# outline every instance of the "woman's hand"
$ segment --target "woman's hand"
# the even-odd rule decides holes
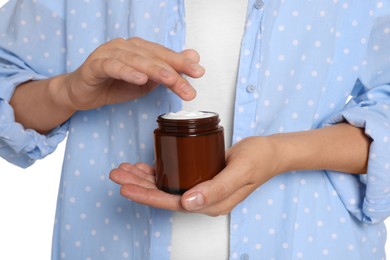
[[[194,98],[196,94],[195,89],[180,74],[185,74],[191,77],[197,78],[204,74],[204,68],[199,65],[199,57],[198,53],[192,50],[187,50],[180,53],[175,52],[160,45],[155,43],[149,42],[139,38],[132,38],[127,40],[123,39],[116,39],[106,43],[97,48],[76,71],[67,75],[63,89],[71,107],[75,110],[83,110],[95,108],[104,105],[118,103],[136,99],[145,95],[151,91],[159,84],[163,84],[173,91],[184,100],[190,100]]]
[[[336,125],[319,129],[299,132],[278,134],[265,137],[249,137],[237,143],[227,151],[227,166],[216,176],[211,180],[199,184],[187,191],[181,197],[165,193],[157,189],[155,184],[154,169],[146,164],[122,164],[119,168],[112,171],[110,175],[111,179],[121,185],[121,195],[140,203],[156,207],[179,211],[203,213],[212,216],[227,214],[239,203],[247,197],[255,190],[274,176],[286,172],[296,170],[321,170],[325,169],[353,174],[361,174],[366,172],[371,139],[365,135],[363,129],[357,128],[346,123],[340,123]]]
[[[159,84],[164,84],[181,98],[185,100],[192,100],[196,95],[196,90],[180,75],[184,74],[194,78],[201,77],[204,73],[204,68],[199,65],[199,54],[193,50],[188,50],[178,53],[160,45],[137,38],[126,39],[116,39],[102,45],[95,50],[78,69],[73,72],[47,79],[27,82],[17,87],[10,103],[14,109],[16,120],[27,128],[31,128],[43,133],[47,132],[64,122],[78,110],[84,110],[93,109],[105,105],[124,102],[142,97],[151,91]]]
[[[169,194],[162,191],[158,190],[155,184],[155,174],[154,170],[151,166],[141,163],[133,165],[126,163],[113,170],[110,174],[110,178],[117,183],[121,185],[121,194],[130,199],[137,202],[155,207],[185,212],[192,212],[201,213],[212,216],[228,214],[234,207],[248,196],[257,188],[275,175],[277,170],[275,151],[275,147],[269,139],[265,137],[251,137],[241,141],[227,151],[227,167],[211,180],[199,184],[187,191],[181,196]]]

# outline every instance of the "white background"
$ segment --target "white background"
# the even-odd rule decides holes
[[[13,260],[31,259],[50,260],[52,232],[54,221],[56,200],[64,151],[65,143],[64,141],[55,152],[44,160],[39,161],[27,169],[21,169],[10,164],[0,158],[0,259]],[[386,245],[387,254],[390,255],[390,244],[389,241]],[[0,0],[0,7],[8,1],[6,0]],[[390,218],[387,222],[388,227],[390,224]]]

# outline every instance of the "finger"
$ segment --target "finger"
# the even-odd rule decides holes
[[[113,170],[111,174],[110,175],[110,179],[117,183],[118,184],[123,186],[126,185],[135,185],[141,187],[143,187],[149,189],[156,189],[156,186],[154,182],[149,181],[149,180],[134,174],[130,174],[124,171],[120,170]]]
[[[152,79],[165,85],[180,97],[185,100],[191,100],[195,97],[196,93],[193,87],[180,75],[182,73],[194,78],[198,78],[204,75],[205,70],[199,63],[200,58],[198,53],[193,50],[186,50],[180,53],[176,52],[158,44],[137,38],[133,38],[129,40],[129,44],[123,47],[129,52],[129,56],[125,58],[135,66],[137,70],[141,71],[148,75]],[[120,57],[125,57],[121,55]]]
[[[148,81],[146,84],[142,85],[137,85],[129,84],[125,82],[122,82],[123,84],[114,83],[116,85],[110,88],[110,92],[109,94],[103,102],[106,104],[115,104],[128,101],[133,100],[137,98],[142,97],[149,93],[159,85],[152,81]]]
[[[140,38],[131,38],[127,40],[130,44],[127,46],[134,48],[134,45],[141,48],[136,52],[140,54],[140,51],[146,50],[151,53],[145,53],[144,56],[148,56],[152,54],[152,57],[155,56],[164,61],[171,66],[174,70],[192,77],[196,78],[201,77],[204,73],[204,68],[199,65],[200,58],[199,53],[192,49],[188,49],[181,52],[177,52],[163,46],[159,44],[144,40]]]
[[[119,168],[112,170],[110,174],[110,178],[115,182],[122,185],[124,184],[133,183],[135,182],[140,183],[141,180],[148,181],[146,182],[153,184],[151,185],[155,185],[155,178],[153,174],[149,174],[130,164],[123,165],[123,163]]]
[[[199,53],[194,50],[188,49],[178,53],[174,52],[174,54],[172,55],[168,55],[162,58],[176,70],[190,77],[195,78],[199,78],[203,76],[205,72],[205,68],[198,62],[200,62],[200,58]]]
[[[91,74],[94,78],[99,79],[114,78],[112,79],[122,80],[135,85],[145,85],[148,79],[148,76],[141,72],[134,69],[133,67],[129,66],[125,63],[118,59],[106,58],[100,58],[93,60],[90,65]]]
[[[181,211],[185,211],[181,205],[180,200],[180,196],[166,193],[157,189],[150,189],[140,186],[128,184],[121,187],[121,195],[136,202],[154,207],[159,208],[170,210]]]
[[[198,52],[192,49],[187,49],[182,51],[179,53],[183,55],[187,58],[193,61],[194,62],[199,63],[200,61],[200,56]]]
[[[199,56],[194,50],[188,50],[183,53],[178,53],[163,46],[158,44],[143,40],[139,38],[132,38],[126,41],[123,39],[116,39],[99,47],[95,56],[109,58],[115,60],[119,60],[130,68],[146,75],[148,79],[164,85],[170,89],[181,98],[185,100],[191,100],[195,98],[196,92],[194,88],[190,85],[188,81],[181,76],[181,72],[191,77],[201,77],[204,73],[204,68],[198,64]],[[127,79],[127,73],[123,73],[122,77],[116,76],[116,78]],[[127,68],[120,68],[120,71],[127,71]],[[101,73],[97,70],[94,70],[90,73],[94,73]],[[114,74],[117,73],[118,69],[115,69]],[[103,77],[107,76],[103,73]]]
[[[138,168],[148,174],[155,176],[155,168],[151,166],[148,164],[140,162],[137,163],[133,165]]]
[[[225,199],[215,204],[207,206],[198,210],[193,211],[193,212],[207,215],[215,217],[217,216],[226,215],[230,213],[234,208],[237,205],[241,202],[250,194],[256,189],[256,185],[245,185],[236,191],[228,197]]]
[[[141,49],[138,50],[133,48],[132,52],[122,52],[118,58],[129,66],[135,70],[144,74],[151,80],[162,84],[166,86],[181,98],[185,100],[191,100],[197,95],[195,90],[186,79],[181,76],[177,70],[164,60],[156,57],[149,57],[150,53],[145,53],[145,50]]]
[[[204,208],[214,205],[226,199],[242,187],[252,184],[248,180],[248,174],[243,174],[249,172],[241,165],[235,166],[237,163],[227,164],[226,168],[213,178],[213,179],[199,184],[187,191],[183,196],[181,200],[184,208],[189,211],[197,211]]]
[[[155,174],[155,170],[154,167],[153,167],[148,164],[140,162],[133,164],[125,162],[126,163],[121,163],[118,168],[122,169],[122,170],[130,172],[137,171],[141,171],[145,174],[153,175]]]

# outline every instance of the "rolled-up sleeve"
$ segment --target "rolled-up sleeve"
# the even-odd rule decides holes
[[[43,135],[31,129],[26,129],[20,124],[15,121],[13,108],[9,104],[16,87],[25,82],[44,79],[65,72],[64,23],[61,13],[63,12],[62,3],[52,3],[44,1],[16,1],[10,0],[0,11],[0,156],[12,163],[26,168],[36,160],[40,159],[53,152],[61,141],[67,136],[67,123],[57,127],[47,134]]]
[[[341,174],[329,171],[328,175],[342,201],[348,210],[358,219],[366,223],[376,223],[382,221],[390,215],[390,50],[389,46],[390,42],[390,15],[384,15],[375,20],[369,42],[366,58],[362,67],[360,76],[355,86],[353,96],[351,100],[343,111],[334,115],[328,120],[327,124],[336,124],[340,122],[347,122],[357,127],[364,129],[365,134],[372,139],[370,147],[367,174],[357,175]]]

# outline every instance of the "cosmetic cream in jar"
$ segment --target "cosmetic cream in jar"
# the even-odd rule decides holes
[[[158,188],[169,193],[178,194],[183,194],[184,192],[197,184],[213,178],[217,174],[225,167],[225,159],[224,136],[223,127],[219,125],[220,120],[218,113],[203,111],[190,112],[184,111],[180,111],[176,113],[169,113],[161,115],[157,118],[158,128],[154,130],[155,144],[156,174],[156,183]]]

